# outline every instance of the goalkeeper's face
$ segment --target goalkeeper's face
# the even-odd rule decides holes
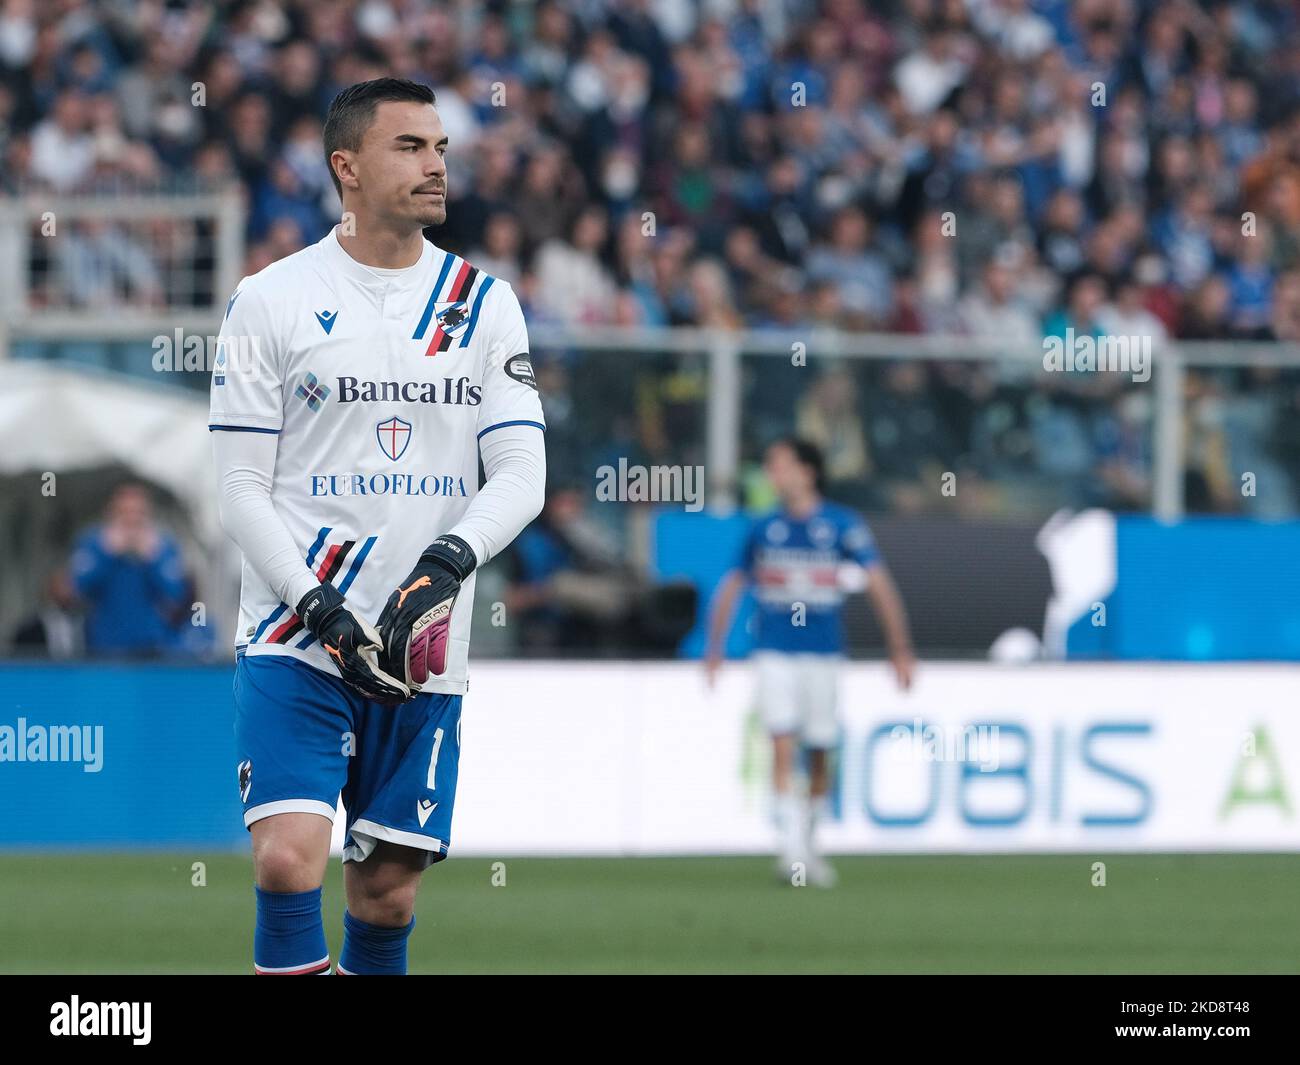
[[[370,216],[394,223],[406,222],[417,228],[442,224],[446,218],[447,171],[444,159],[448,141],[439,116],[432,105],[402,101],[386,101],[377,105],[374,120],[363,136],[360,149],[351,155],[361,209]]]

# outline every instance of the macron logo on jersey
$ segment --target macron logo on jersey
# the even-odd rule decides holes
[[[314,312],[317,320],[326,334],[330,334],[337,319],[338,311],[320,311]]]

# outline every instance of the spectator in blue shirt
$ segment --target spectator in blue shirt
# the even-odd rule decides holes
[[[1267,339],[1273,311],[1273,272],[1269,263],[1272,248],[1268,229],[1262,229],[1257,232],[1239,237],[1239,251],[1236,259],[1228,268],[1225,276],[1231,299],[1231,320],[1234,331],[1240,336]]]
[[[161,654],[173,643],[172,620],[184,606],[187,588],[180,550],[176,541],[156,524],[149,490],[141,484],[131,483],[119,487],[109,499],[103,524],[84,533],[76,543],[70,565],[73,588],[86,609],[86,651],[92,655],[151,656]]]

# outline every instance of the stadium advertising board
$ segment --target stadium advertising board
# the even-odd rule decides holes
[[[1152,851],[1289,850],[1300,848],[1300,825],[1295,810],[1300,780],[1300,667],[1282,664],[1165,664],[1001,666],[924,662],[911,693],[898,692],[884,663],[847,664],[841,698],[843,720],[832,815],[820,835],[838,852]],[[752,679],[745,663],[729,663],[711,692],[697,663],[475,663],[463,723],[463,754],[452,851],[455,855],[764,853],[772,843],[767,804],[768,745],[752,709]],[[232,736],[229,670],[208,668],[67,667],[57,696],[49,683],[50,667],[16,666],[0,671],[12,707],[0,730],[0,802],[9,813],[0,846],[135,848],[197,846],[246,849]]]
[[[841,852],[1154,851],[1289,850],[1300,844],[1294,801],[1300,778],[1300,670],[1285,666],[1091,665],[998,667],[981,664],[925,664],[911,693],[897,692],[884,664],[852,663],[844,669],[838,782],[822,836],[828,849]],[[751,707],[752,683],[747,666],[734,662],[710,693],[697,669],[679,665],[485,665],[476,669],[467,703],[455,848],[458,853],[756,853],[770,848],[766,745]]]

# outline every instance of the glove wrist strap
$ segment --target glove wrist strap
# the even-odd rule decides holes
[[[478,563],[472,549],[467,542],[458,536],[447,534],[437,538],[426,548],[421,557],[422,562],[435,564],[449,572],[462,582],[472,573]]]
[[[327,617],[332,614],[335,608],[342,605],[344,601],[342,594],[331,584],[323,583],[302,597],[296,607],[295,612],[305,628],[319,638],[321,627]]]

